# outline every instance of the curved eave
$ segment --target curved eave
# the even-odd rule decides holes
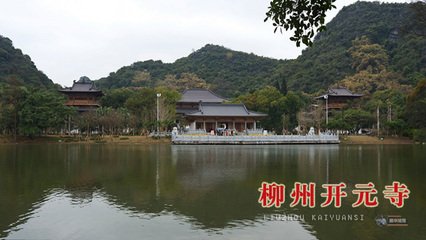
[[[253,114],[245,115],[212,115],[196,114],[187,114],[184,116],[191,117],[251,117],[255,118],[256,117],[260,118],[263,117],[267,117],[266,113],[265,115],[256,115],[258,114],[254,115]]]
[[[101,90],[91,91],[81,91],[65,90],[57,90],[60,92],[65,94],[72,93],[84,93],[95,94],[104,95],[102,91]]]

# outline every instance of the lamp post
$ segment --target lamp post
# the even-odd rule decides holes
[[[325,106],[326,110],[325,108],[326,112],[326,125],[328,125],[328,95],[324,95],[324,98],[326,102],[326,108]]]
[[[160,108],[159,107],[159,98],[161,97],[161,93],[158,93],[156,94],[157,98],[157,136],[159,133],[159,122],[160,118],[159,113]]]
[[[377,120],[377,136],[380,137],[380,105],[378,105],[377,108],[376,112]]]

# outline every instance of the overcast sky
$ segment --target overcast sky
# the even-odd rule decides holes
[[[15,46],[30,56],[37,67],[56,83],[68,86],[72,85],[72,81],[84,75],[92,79],[97,79],[117,70],[121,67],[132,63],[151,59],[172,62],[179,58],[184,57],[208,43],[220,45],[232,49],[278,59],[295,59],[301,52],[303,48],[297,48],[294,43],[288,40],[290,33],[274,34],[271,22],[263,22],[268,4],[268,0],[215,0],[211,1],[199,0],[50,0],[0,0],[0,34],[11,39]],[[337,9],[328,14],[327,21],[331,20],[343,6],[351,4],[355,0],[337,0]],[[401,0],[387,1],[388,2],[405,2]]]

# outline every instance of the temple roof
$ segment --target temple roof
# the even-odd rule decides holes
[[[325,96],[334,97],[349,97],[356,98],[364,96],[361,94],[355,94],[348,90],[348,89],[341,87],[337,88],[333,88],[327,90],[329,91],[327,93],[320,96],[316,97],[316,99],[324,99]]]
[[[95,84],[93,80],[92,82],[88,77],[82,77],[77,81],[74,80],[73,85],[72,87],[59,90],[61,92],[67,93],[68,92],[100,92],[102,91],[98,89]]]
[[[238,117],[263,117],[267,116],[267,114],[251,111],[250,111],[246,108],[244,104],[231,104],[211,103],[200,103],[198,111],[194,111],[190,113],[187,113],[184,115],[189,116],[217,116]]]
[[[185,103],[183,102],[189,102],[196,103],[200,102],[213,103],[221,103],[225,101],[226,99],[214,93],[207,89],[188,89],[188,90],[183,91],[181,99],[177,102]]]

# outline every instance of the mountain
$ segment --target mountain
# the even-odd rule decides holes
[[[327,30],[318,34],[315,38],[313,46],[304,50],[298,58],[293,60],[277,60],[231,50],[224,47],[209,44],[187,56],[169,64],[151,60],[137,63],[124,67],[97,82],[101,88],[114,88],[134,86],[154,86],[170,74],[178,78],[183,73],[193,73],[207,82],[218,93],[228,97],[234,96],[251,91],[268,84],[275,85],[278,80],[287,84],[289,90],[301,91],[313,93],[326,89],[331,85],[355,73],[349,51],[355,39],[366,36],[372,44],[383,46],[388,56],[387,68],[402,77],[401,84],[415,85],[418,81],[426,76],[426,38],[409,31],[414,19],[412,4],[389,4],[374,2],[358,2],[342,9],[333,20],[327,24]]]
[[[157,61],[150,60],[142,62],[136,62],[129,66],[123,67],[116,72],[109,75],[108,77],[100,79],[97,83],[101,88],[111,88],[137,86],[154,86],[169,74],[176,75],[178,79],[182,73],[193,73],[207,82],[219,93],[225,96],[231,96],[250,91],[271,81],[274,72],[282,61],[237,51],[220,46],[208,44],[186,57],[181,58],[170,64]]]
[[[330,85],[354,73],[351,56],[348,52],[353,40],[364,36],[368,37],[372,43],[384,46],[389,56],[389,69],[399,73],[405,78],[403,83],[414,85],[422,78],[426,77],[426,38],[407,31],[410,22],[414,21],[410,4],[388,4],[376,2],[358,2],[342,9],[327,25],[327,30],[318,34],[315,38],[313,47],[305,49],[300,56],[290,64],[284,65],[280,70],[286,77],[289,89],[302,90],[306,92],[316,92],[320,89],[326,89]]]
[[[20,49],[16,49],[13,45],[11,40],[7,38],[0,35],[0,84],[4,83],[23,84],[28,86],[48,88],[54,86],[54,84],[44,73],[37,69],[37,68],[28,55],[24,55]]]

